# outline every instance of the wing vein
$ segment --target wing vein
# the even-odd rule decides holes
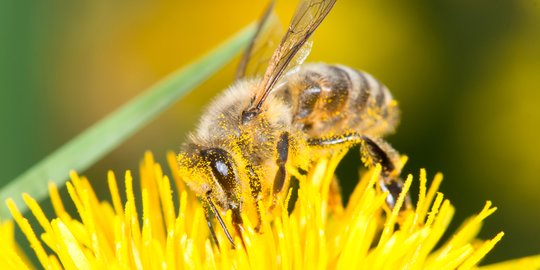
[[[336,0],[303,0],[299,5],[289,25],[288,29],[278,47],[273,54],[267,69],[263,77],[262,83],[259,85],[250,105],[244,112],[242,117],[243,121],[248,120],[259,114],[266,99],[291,63],[291,62],[306,43],[313,33],[322,22],[335,4]],[[301,58],[299,62],[305,60]]]

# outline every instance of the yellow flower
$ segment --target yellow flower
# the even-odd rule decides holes
[[[300,183],[294,209],[290,214],[286,207],[274,217],[262,217],[262,233],[256,232],[249,222],[244,223],[242,239],[236,238],[236,249],[229,245],[223,230],[218,226],[216,231],[220,247],[212,243],[206,224],[204,211],[194,194],[188,190],[177,173],[175,155],[169,152],[168,160],[172,173],[172,182],[148,152],[140,168],[141,196],[136,196],[133,189],[133,178],[129,171],[124,175],[125,194],[120,194],[115,175],[109,171],[108,181],[112,202],[101,201],[97,198],[88,180],[72,172],[71,181],[67,183],[67,189],[80,217],[72,217],[66,211],[55,186],[50,185],[50,196],[56,215],[53,219],[47,218],[36,201],[27,195],[22,196],[42,228],[32,228],[10,199],[6,202],[15,220],[27,238],[42,267],[48,269],[189,269],[197,268],[222,269],[236,268],[241,269],[435,269],[473,268],[503,236],[502,232],[488,240],[475,239],[483,220],[495,211],[490,202],[476,215],[465,222],[446,243],[434,249],[450,223],[454,210],[450,202],[437,192],[442,176],[437,174],[428,189],[426,175],[422,169],[419,177],[420,195],[414,211],[402,212],[398,211],[412,182],[412,175],[405,181],[404,190],[393,211],[386,209],[385,200],[386,194],[379,192],[376,186],[380,166],[362,176],[346,206],[330,192],[333,175],[342,153],[317,162],[306,176],[298,176]],[[18,250],[13,240],[13,225],[7,223],[0,226],[1,246],[0,258],[10,269],[33,268]],[[225,222],[231,227],[231,213],[225,215]]]
[[[9,269],[27,269],[28,261],[17,245],[14,238],[14,226],[13,222],[9,221],[8,222],[0,223],[0,261],[4,267],[6,267]]]

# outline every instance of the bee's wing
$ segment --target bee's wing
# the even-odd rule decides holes
[[[288,67],[290,68],[302,63],[307,56],[309,50],[304,51],[300,51],[303,46],[307,41],[329,12],[337,0],[302,0],[296,10],[288,28],[278,47],[274,52],[266,70],[263,80],[257,91],[249,108],[245,111],[246,115],[254,114],[258,114],[266,98],[282,75]]]
[[[283,35],[283,28],[274,12],[275,1],[271,1],[260,20],[255,33],[244,53],[240,62],[237,68],[235,79],[237,80],[246,77],[262,76],[273,53]]]

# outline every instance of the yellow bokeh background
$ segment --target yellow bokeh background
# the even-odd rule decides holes
[[[436,1],[404,2],[384,0],[340,0],[314,36],[314,47],[308,60],[343,64],[367,71],[387,85],[400,103],[403,113],[402,121],[397,133],[388,139],[397,149],[410,157],[404,173],[416,173],[424,166],[432,174],[442,170],[446,179],[441,189],[457,207],[456,219],[463,219],[481,207],[488,198],[500,209],[486,224],[482,236],[488,237],[503,229],[506,233],[504,239],[486,260],[491,262],[540,252],[540,91],[540,8],[537,0],[501,1]],[[170,72],[200,56],[258,17],[267,2],[242,0],[212,1],[180,1],[172,3],[145,1],[67,1],[24,3],[20,1],[1,1],[0,6],[0,81],[1,158],[0,183],[5,184],[64,143]],[[105,180],[106,170],[136,169],[145,150],[151,150],[163,161],[166,150],[177,150],[187,132],[193,128],[206,103],[232,81],[236,62],[232,63],[84,173],[92,178]],[[296,1],[283,1],[277,3],[277,13],[285,24],[293,13]],[[355,171],[360,162],[352,156],[346,171]]]

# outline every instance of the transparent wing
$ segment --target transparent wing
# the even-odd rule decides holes
[[[336,0],[302,0],[299,5],[281,42],[273,54],[260,86],[249,108],[244,112],[243,119],[246,120],[251,118],[259,113],[262,105],[266,98],[289,65],[292,67],[303,62],[310,50],[301,51],[301,49],[335,4]]]
[[[253,37],[250,43],[246,49],[240,62],[237,68],[235,79],[237,80],[246,77],[262,76],[264,73],[275,49],[278,45],[280,40],[283,36],[283,28],[273,10],[275,1],[272,1],[266,9],[257,26],[256,32]]]

